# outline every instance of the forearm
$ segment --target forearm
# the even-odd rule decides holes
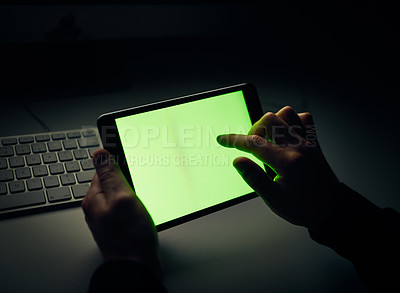
[[[124,292],[129,292],[140,293],[145,292],[166,293],[167,291],[160,280],[156,276],[155,274],[146,267],[136,262],[128,260],[115,260],[111,261],[108,261],[102,264],[95,272],[92,277],[89,289],[89,293],[94,293],[111,292],[115,293]]]
[[[392,209],[383,209],[378,207],[359,194],[343,184],[341,184],[338,190],[339,199],[333,212],[329,218],[319,230],[308,230],[312,239],[335,250],[339,254],[351,261],[366,285],[375,290],[386,288],[396,288],[399,275],[400,256],[399,252],[400,246],[400,214]]]

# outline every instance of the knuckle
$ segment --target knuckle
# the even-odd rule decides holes
[[[305,156],[302,154],[298,152],[291,152],[287,154],[286,162],[287,160],[287,166],[291,168],[295,167],[296,168],[300,166],[304,165],[305,161]]]
[[[309,112],[305,112],[300,115],[302,115],[302,119],[305,125],[308,125],[313,124],[313,117],[311,113]]]
[[[97,170],[97,173],[101,182],[107,181],[114,177],[114,169],[112,168],[102,168]]]
[[[282,119],[285,120],[289,119],[291,117],[295,117],[297,114],[295,110],[290,106],[286,106],[282,108],[276,113],[276,117],[277,116]]]
[[[275,114],[272,112],[267,112],[262,118],[263,121],[270,121],[270,120],[275,118]]]
[[[248,137],[248,141],[250,145],[250,146],[254,146],[259,147],[264,145],[265,143],[265,139],[263,137],[256,135],[251,135]]]
[[[265,133],[267,128],[266,129],[266,125],[262,124],[256,124],[258,125],[254,125],[250,130],[248,134],[249,135],[256,135],[263,134]]]
[[[294,108],[288,105],[287,105],[283,107],[281,111],[287,113],[295,113],[295,110],[293,109]]]

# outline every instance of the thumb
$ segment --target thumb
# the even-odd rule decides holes
[[[103,191],[107,199],[125,188],[127,184],[118,166],[108,151],[104,149],[101,149],[96,151],[93,155],[93,162]]]
[[[277,201],[279,200],[280,188],[260,166],[251,160],[245,157],[239,157],[234,160],[233,164],[236,169],[245,181],[269,206],[276,205]]]

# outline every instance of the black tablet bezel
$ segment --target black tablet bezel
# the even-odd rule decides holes
[[[111,153],[119,165],[122,172],[134,190],[133,181],[130,174],[120,139],[117,130],[115,119],[136,114],[185,103],[216,96],[232,92],[242,91],[244,96],[252,124],[261,118],[263,111],[257,93],[256,88],[251,84],[245,83],[212,90],[154,103],[103,114],[98,118],[97,123],[98,128],[103,145],[103,147]],[[155,227],[160,231],[197,218],[250,199],[256,197],[256,193],[250,193],[219,204],[203,209],[164,223],[160,224]]]

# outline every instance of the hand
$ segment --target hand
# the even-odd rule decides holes
[[[235,158],[233,164],[243,178],[247,182],[275,213],[291,223],[313,229],[318,228],[327,218],[331,212],[336,201],[335,190],[339,186],[339,181],[328,164],[319,146],[316,136],[314,123],[310,113],[297,114],[291,107],[286,106],[275,114],[268,112],[259,121],[255,123],[247,135],[230,134],[217,136],[217,140],[222,146],[235,148],[252,154],[270,167],[273,171],[271,177],[258,165],[246,157]]]
[[[102,254],[105,260],[122,259],[130,259],[142,263],[154,272],[157,276],[161,277],[161,267],[158,252],[158,240],[156,230],[153,222],[146,209],[129,185],[109,153],[105,150],[97,150],[93,156],[93,161],[97,172],[94,176],[90,187],[82,202],[82,207],[85,214],[85,219]]]

